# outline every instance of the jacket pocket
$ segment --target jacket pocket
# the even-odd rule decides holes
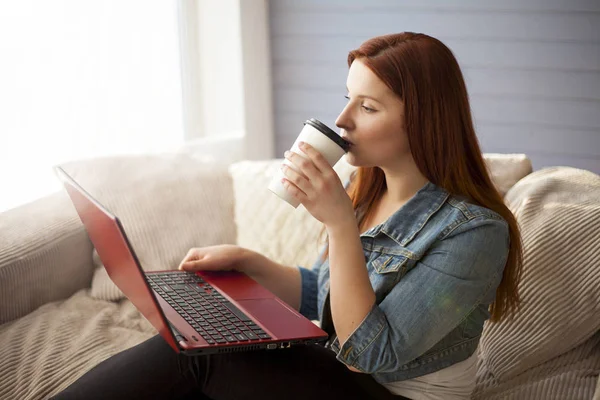
[[[402,270],[404,272],[406,266],[409,260],[406,256],[390,255],[382,254],[371,262],[374,271],[379,274],[383,274],[394,273]]]

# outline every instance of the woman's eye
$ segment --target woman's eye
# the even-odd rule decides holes
[[[366,111],[364,112],[371,113],[376,111],[376,110],[363,105],[362,108]]]
[[[374,109],[366,106],[365,105],[361,105],[365,112],[370,113],[371,113],[378,111]],[[351,100],[349,95],[345,95],[344,97],[349,101]]]

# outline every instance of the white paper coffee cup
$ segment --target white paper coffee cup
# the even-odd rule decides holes
[[[308,158],[304,152],[298,147],[298,143],[302,141],[310,145],[325,157],[330,166],[334,166],[339,160],[349,149],[349,143],[324,124],[316,119],[312,118],[306,121],[303,128],[293,144],[290,151],[298,154],[303,157]],[[268,189],[295,208],[301,203],[289,193],[283,185],[282,180],[285,176],[281,170],[278,170],[268,186]],[[285,158],[283,163],[297,171],[296,167]]]

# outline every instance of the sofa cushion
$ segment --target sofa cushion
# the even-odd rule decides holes
[[[532,164],[530,159],[524,154],[483,153],[484,159],[493,183],[502,196],[505,196],[508,191],[521,179],[532,172]]]
[[[489,371],[480,352],[477,366],[476,385],[471,397],[472,400],[538,399],[551,400],[588,400],[593,398],[598,382],[598,372],[600,368],[600,332],[597,333],[581,344],[566,352],[554,358],[529,369],[508,379],[499,380]]]
[[[524,250],[524,261],[522,279],[519,288],[522,299],[522,309],[512,321],[485,324],[481,344],[481,358],[486,368],[499,382],[506,381],[534,367],[566,353],[595,335],[600,328],[600,176],[591,172],[568,167],[554,167],[536,171],[519,181],[507,194],[505,198],[520,225]]]
[[[190,248],[195,247],[235,242],[235,226],[233,220],[233,191],[226,164],[215,163],[213,158],[195,156],[193,152],[182,150],[172,153],[141,155],[125,155],[70,162],[62,165],[66,171],[103,205],[119,218],[143,269],[148,270],[159,270],[176,269]],[[91,287],[91,295],[104,300],[116,300],[124,296],[109,278],[97,254],[94,249],[95,270]]]
[[[296,210],[267,189],[268,183],[282,163],[284,159],[261,161],[244,161],[232,164],[230,168],[236,200],[235,205],[235,218],[237,230],[237,245],[254,250],[278,262],[291,266],[300,265],[306,267],[311,267],[318,257],[320,248],[324,242],[325,237],[319,237],[323,225],[311,216],[301,204]],[[494,183],[499,190],[503,194],[520,179],[531,172],[531,161],[523,154],[490,154],[483,154]],[[347,183],[350,175],[356,168],[346,162],[343,156],[334,168],[343,183]]]
[[[89,287],[93,275],[92,254],[92,245],[75,210],[66,192],[61,191],[4,212],[0,213],[0,324],[19,318],[48,302],[66,298],[82,288]]]

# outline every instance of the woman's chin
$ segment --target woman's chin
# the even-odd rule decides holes
[[[344,160],[349,164],[354,166],[354,163],[355,159],[353,155],[349,152],[348,152],[343,155]]]
[[[357,167],[371,167],[375,165],[369,163],[365,163],[363,159],[362,161],[351,151],[347,153],[342,157],[345,159],[346,163],[352,166]]]
[[[355,156],[350,153],[346,153],[344,156],[346,163],[354,167],[359,167],[363,166]]]

